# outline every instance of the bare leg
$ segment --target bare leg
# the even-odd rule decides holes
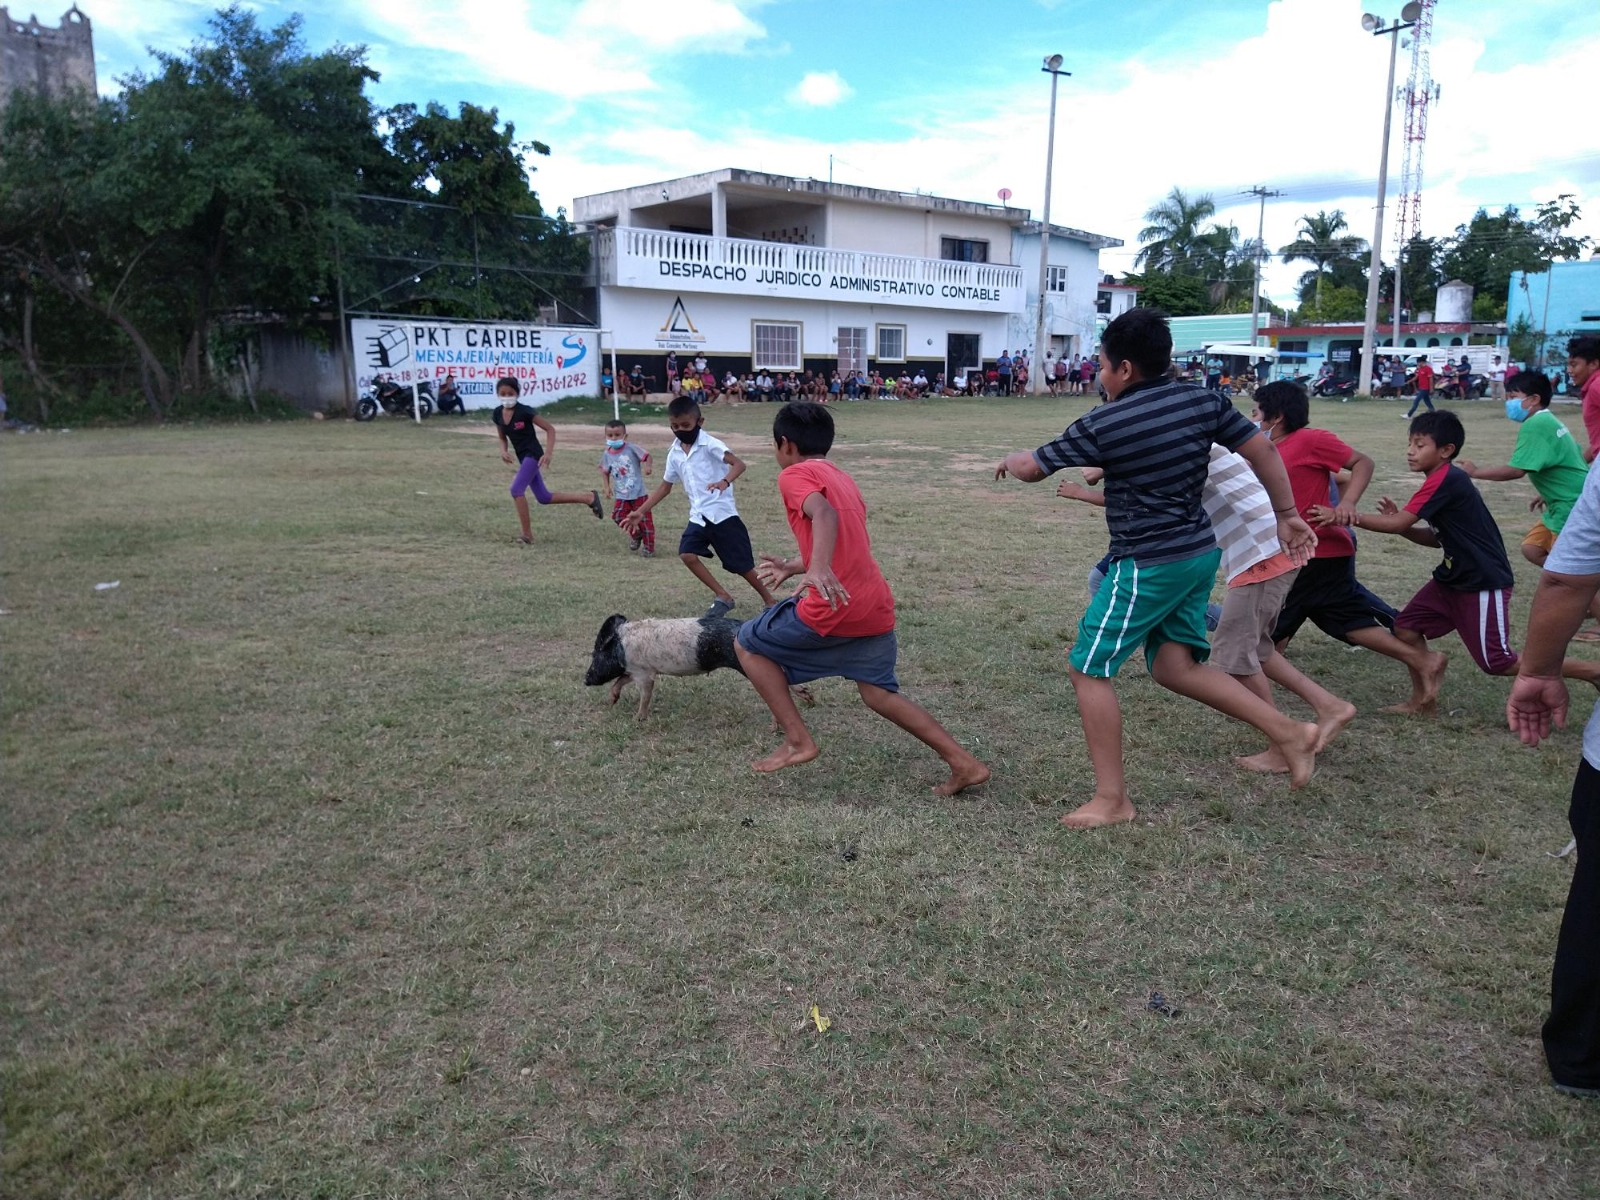
[[[1245,769],[1262,773],[1287,774],[1289,769],[1288,762],[1273,744],[1267,750],[1250,756],[1235,756],[1234,763]],[[1232,674],[1232,677],[1265,702],[1272,704],[1271,687],[1262,673],[1248,675]]]
[[[581,504],[587,506],[591,504],[593,498],[590,494],[580,493],[552,492],[549,503],[556,504]]]
[[[1195,662],[1190,647],[1169,641],[1158,648],[1152,672],[1158,683],[1177,693],[1202,702],[1222,713],[1252,725],[1267,736],[1284,756],[1290,767],[1291,788],[1299,788],[1309,781],[1313,773],[1317,730],[1315,725],[1296,722],[1219,669]]]
[[[615,705],[619,701],[622,690],[633,680],[630,674],[622,674],[613,684],[610,690],[610,704]]]
[[[693,575],[709,588],[717,598],[732,602],[732,597],[713,575],[699,556],[686,553],[680,555],[680,559]]]
[[[1123,758],[1123,726],[1119,703],[1111,680],[1087,676],[1074,668],[1070,672],[1095,778],[1095,790],[1090,800],[1061,819],[1068,828],[1085,829],[1130,821],[1137,814],[1127,795]]]
[[[759,595],[765,607],[770,607],[777,602],[776,598],[765,586],[759,578],[756,571],[753,569],[741,575]]]
[[[1412,683],[1412,695],[1407,702],[1385,708],[1383,712],[1430,714],[1436,709],[1440,684],[1448,664],[1448,656],[1428,650],[1424,639],[1417,635],[1415,641],[1405,640],[1379,625],[1349,631],[1347,636],[1351,642],[1400,661],[1407,667]]]
[[[1316,714],[1319,733],[1317,752],[1321,752],[1357,714],[1355,706],[1326,690],[1295,667],[1280,654],[1275,653],[1263,661],[1262,668],[1266,678],[1294,694],[1311,706]]]
[[[735,650],[746,675],[761,697],[767,704],[784,735],[783,744],[771,754],[753,763],[751,768],[759,772],[771,772],[815,759],[820,752],[798,711],[782,669],[771,660],[748,651],[736,642]]]
[[[949,796],[987,781],[991,775],[989,769],[956,742],[937,720],[920,706],[901,695],[871,684],[858,682],[857,686],[864,703],[874,712],[895,724],[933,749],[951,769],[950,779],[933,789],[937,794]]]
[[[530,511],[526,495],[513,497],[521,526],[523,541],[532,542]]]

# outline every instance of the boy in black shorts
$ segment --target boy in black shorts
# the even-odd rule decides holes
[[[703,430],[701,407],[688,395],[676,397],[668,405],[669,426],[675,439],[664,464],[662,480],[641,506],[625,516],[620,525],[631,536],[638,536],[646,515],[671,492],[673,483],[682,483],[690,505],[689,520],[680,541],[679,554],[686,567],[715,594],[706,617],[725,617],[736,602],[700,559],[716,555],[724,569],[745,579],[761,598],[764,608],[776,601],[758,576],[749,534],[737,511],[731,486],[747,466],[718,439]]]

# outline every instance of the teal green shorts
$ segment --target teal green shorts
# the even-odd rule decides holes
[[[1115,559],[1079,624],[1077,638],[1068,658],[1073,668],[1087,676],[1110,679],[1136,648],[1144,646],[1147,666],[1152,666],[1157,651],[1165,642],[1178,642],[1190,647],[1197,662],[1205,662],[1210,653],[1204,616],[1222,556],[1219,548],[1188,559],[1143,567],[1132,558]]]

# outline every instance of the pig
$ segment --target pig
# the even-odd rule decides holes
[[[636,682],[641,693],[636,718],[642,722],[648,716],[657,675],[692,676],[726,668],[743,673],[735,649],[735,638],[741,622],[721,617],[628,620],[623,614],[612,614],[602,623],[584,680],[585,686],[598,686],[611,681],[610,704],[617,704],[624,686]],[[804,703],[813,703],[810,693],[802,687],[793,690]]]

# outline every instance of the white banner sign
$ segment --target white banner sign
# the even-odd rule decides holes
[[[381,374],[404,386],[425,382],[432,384],[436,396],[443,379],[452,375],[468,409],[494,406],[496,381],[503,377],[517,378],[525,402],[536,406],[570,395],[599,395],[599,341],[595,329],[510,324],[401,319],[390,320],[352,319],[351,335],[358,389],[366,389]]]

